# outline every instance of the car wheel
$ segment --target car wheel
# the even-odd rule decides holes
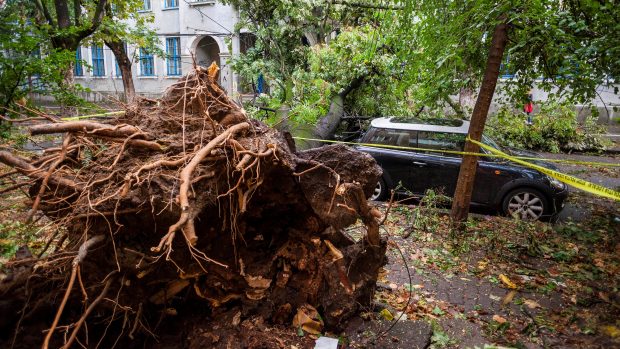
[[[372,194],[369,198],[369,200],[376,201],[381,201],[385,199],[389,190],[388,189],[386,184],[383,178],[380,178]]]
[[[547,210],[548,206],[547,200],[543,194],[535,189],[527,188],[521,188],[512,191],[506,195],[503,201],[503,210],[506,215],[516,217],[523,220],[537,220],[541,218]]]

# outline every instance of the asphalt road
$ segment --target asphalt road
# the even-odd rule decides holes
[[[564,209],[560,214],[558,218],[558,222],[573,221],[580,221],[589,216],[592,210],[598,205],[604,205],[610,207],[616,211],[620,221],[620,202],[605,198],[601,198],[572,187],[570,187],[571,194]],[[581,165],[557,163],[560,172],[603,186],[615,190],[620,190],[620,167]],[[595,162],[599,162],[620,165],[620,155],[606,155],[602,156],[594,155],[539,153],[544,158]]]

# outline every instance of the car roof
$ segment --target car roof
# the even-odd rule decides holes
[[[404,117],[384,117],[371,120],[371,126],[376,128],[397,129],[404,130],[441,132],[467,134],[469,129],[470,122],[465,120],[449,119],[426,119],[426,120]]]

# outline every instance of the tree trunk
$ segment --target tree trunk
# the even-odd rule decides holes
[[[482,136],[489,108],[493,97],[500,71],[500,66],[507,41],[507,25],[504,15],[502,21],[495,26],[483,80],[477,100],[473,112],[468,134],[469,138],[480,141]],[[462,223],[467,219],[474,183],[477,167],[477,156],[466,156],[463,157],[451,211],[451,216],[454,223]],[[478,152],[480,147],[470,142],[466,142],[464,152]]]
[[[462,105],[458,102],[453,101],[450,96],[447,96],[444,100],[452,109],[456,115],[459,119],[465,119],[465,114],[463,110]]]
[[[132,64],[131,60],[128,56],[124,43],[120,40],[106,40],[105,43],[112,51],[118,63],[121,72],[124,92],[126,101],[127,103],[131,103],[135,97],[135,90],[131,68]]]
[[[318,121],[313,133],[315,138],[322,139],[332,139],[334,136],[341,119],[344,115],[344,103],[347,96],[350,93],[361,86],[366,77],[367,76],[361,76],[353,80],[349,86],[332,98],[328,113]]]
[[[75,85],[74,70],[74,63],[62,68],[63,81],[62,82],[64,91],[74,90]],[[77,108],[63,98],[64,99],[56,99],[60,104],[60,111],[61,115],[66,116],[73,116],[77,115]]]

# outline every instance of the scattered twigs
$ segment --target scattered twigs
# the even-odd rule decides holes
[[[18,171],[14,170],[10,171],[9,171],[0,175],[0,179],[7,177],[9,177],[15,174],[20,173]]]
[[[3,194],[7,192],[11,192],[12,191],[20,188],[26,185],[28,185],[32,184],[32,181],[28,181],[24,182],[18,183],[8,187],[1,190],[0,189],[0,194]]]
[[[34,109],[28,107],[24,104],[19,106],[28,111],[29,111],[36,115],[39,115],[42,119],[43,120],[47,120],[54,123],[60,122],[58,120],[54,118],[49,115]],[[22,115],[24,115],[21,113],[5,107],[1,107],[4,109],[15,114]],[[35,118],[25,118],[28,119],[34,119],[32,120],[33,122]],[[20,120],[26,120],[24,119],[17,119]],[[11,120],[15,120],[13,119],[8,119]]]
[[[390,211],[393,205],[394,201],[395,190],[391,190],[390,200],[389,201],[388,206],[385,212],[384,216],[380,222],[379,225],[383,225],[386,221],[388,217]]]
[[[19,119],[13,119],[2,116],[0,116],[0,120],[1,120],[12,123],[17,123],[35,121],[42,121],[47,120],[46,118],[42,117],[30,117]]]
[[[43,342],[42,349],[48,349],[50,340],[56,327],[57,327],[59,321],[70,294],[77,275],[77,271],[79,264],[83,261],[87,254],[89,248],[90,248],[104,239],[104,235],[98,235],[91,238],[82,244],[79,249],[77,256],[73,259],[72,266],[72,270],[67,289],[64,295],[53,322]]]

